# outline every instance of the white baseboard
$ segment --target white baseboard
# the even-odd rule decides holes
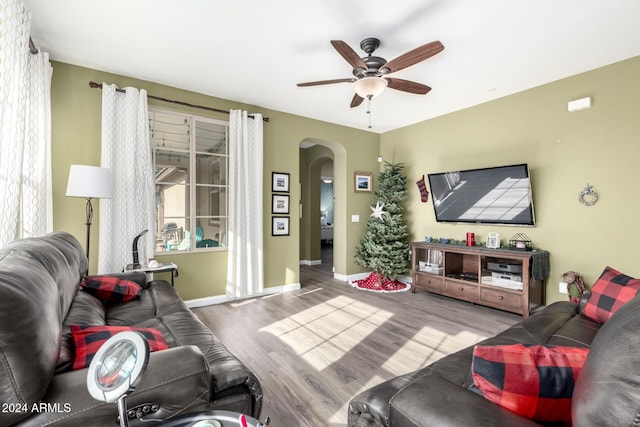
[[[301,288],[300,283],[293,283],[295,284],[290,284],[265,288],[261,293],[245,297],[233,299],[225,297],[227,295],[220,295],[189,300],[184,301],[188,308],[193,308],[219,304],[228,302],[260,297],[297,290]],[[349,283],[354,280],[366,279],[369,276],[370,272],[368,273],[361,273],[350,275],[345,275],[337,273],[334,273],[334,279]],[[403,282],[411,284],[413,279],[409,276],[404,276],[399,278]]]
[[[300,260],[300,265],[308,265],[306,266],[314,265],[318,265],[322,264],[322,261],[320,260]]]
[[[334,273],[334,279],[339,280],[349,283],[356,280],[366,279],[372,272],[367,272],[365,273],[361,273],[349,275],[345,275]],[[403,282],[411,284],[413,279],[409,276],[402,276],[397,279]]]
[[[217,296],[207,297],[189,300],[186,300],[185,303],[188,308],[193,308],[206,306],[218,304],[223,303],[229,301],[225,294]]]
[[[239,298],[229,298],[225,295],[221,295],[188,300],[184,301],[188,308],[193,308],[219,304],[232,301],[236,301],[253,298],[296,290],[299,290],[301,286],[299,282],[298,283],[290,284],[265,288],[261,293]]]
[[[334,273],[334,277],[336,280],[340,280],[346,282],[350,282],[354,280],[357,280],[364,279],[369,276],[370,272],[366,272],[368,273],[361,273],[349,275],[345,275],[338,273]]]

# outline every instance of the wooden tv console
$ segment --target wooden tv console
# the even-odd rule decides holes
[[[520,314],[526,318],[533,310],[544,305],[545,297],[545,286],[544,279],[534,280],[532,276],[532,261],[535,251],[500,249],[492,249],[481,247],[421,242],[415,242],[411,244],[412,254],[412,293],[420,289],[470,302]]]

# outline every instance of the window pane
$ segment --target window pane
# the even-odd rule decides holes
[[[198,186],[196,191],[197,217],[218,217],[227,215],[227,210],[226,187],[212,187]]]
[[[160,230],[156,246],[156,251],[186,251],[190,250],[190,233],[187,227],[180,225],[183,222],[189,223],[189,217],[185,218],[175,218],[176,222],[171,220],[163,225]]]
[[[151,141],[153,149],[161,149],[165,151],[173,151],[188,154],[190,143],[190,121],[185,117],[153,111],[149,111],[150,133]]]
[[[176,221],[171,221],[175,218],[170,218],[161,228],[159,235],[161,238],[157,242],[156,250],[161,251],[173,251],[178,250],[180,244],[185,238],[184,226],[179,224],[184,222],[184,218],[180,219],[176,217]]]
[[[188,154],[179,154],[175,152],[169,152],[161,150],[156,150],[154,153],[154,159],[155,165],[154,170],[156,183],[175,184],[182,184],[189,183],[189,167]]]
[[[199,153],[196,156],[196,183],[206,185],[226,185],[227,169],[227,156],[213,155]]]
[[[227,155],[227,149],[226,126],[220,124],[200,121],[196,121],[196,151],[199,153],[220,154]]]
[[[196,220],[197,228],[197,241],[196,245],[198,248],[211,247],[222,247],[226,246],[226,233],[227,219],[225,218],[218,217],[216,218],[199,218]]]
[[[168,251],[184,249],[184,245],[183,241],[188,237],[189,223],[189,203],[188,190],[189,186],[184,184],[170,184],[156,183],[157,216],[159,229],[157,241],[157,250],[164,251]]]

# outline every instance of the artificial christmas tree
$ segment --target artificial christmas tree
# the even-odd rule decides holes
[[[353,285],[383,292],[395,291],[408,289],[408,285],[397,280],[399,276],[405,274],[407,270],[409,248],[407,227],[404,222],[403,215],[404,211],[403,202],[407,196],[407,177],[402,174],[403,164],[393,164],[385,161],[385,170],[379,173],[377,186],[375,194],[377,200],[375,206],[371,206],[373,213],[369,216],[366,226],[367,230],[356,249],[355,263],[374,271],[367,279],[353,281]]]

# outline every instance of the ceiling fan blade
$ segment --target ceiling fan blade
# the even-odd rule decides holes
[[[302,83],[298,83],[297,86],[300,87],[314,86],[338,83],[344,83],[346,82],[351,83],[356,81],[356,78],[344,78],[342,79],[336,79],[319,81],[315,81]]]
[[[428,93],[432,88],[428,86],[420,83],[401,79],[385,77],[388,83],[388,87],[397,90],[415,94],[424,94]]]
[[[389,74],[403,69],[427,59],[442,51],[444,47],[440,41],[433,41],[412,50],[386,63],[380,70],[382,74]]]
[[[362,59],[346,42],[339,40],[331,40],[331,43],[341,56],[355,69],[360,68],[367,71],[367,66]]]
[[[356,93],[352,99],[350,106],[352,108],[359,106],[363,101],[365,99],[361,97]]]

